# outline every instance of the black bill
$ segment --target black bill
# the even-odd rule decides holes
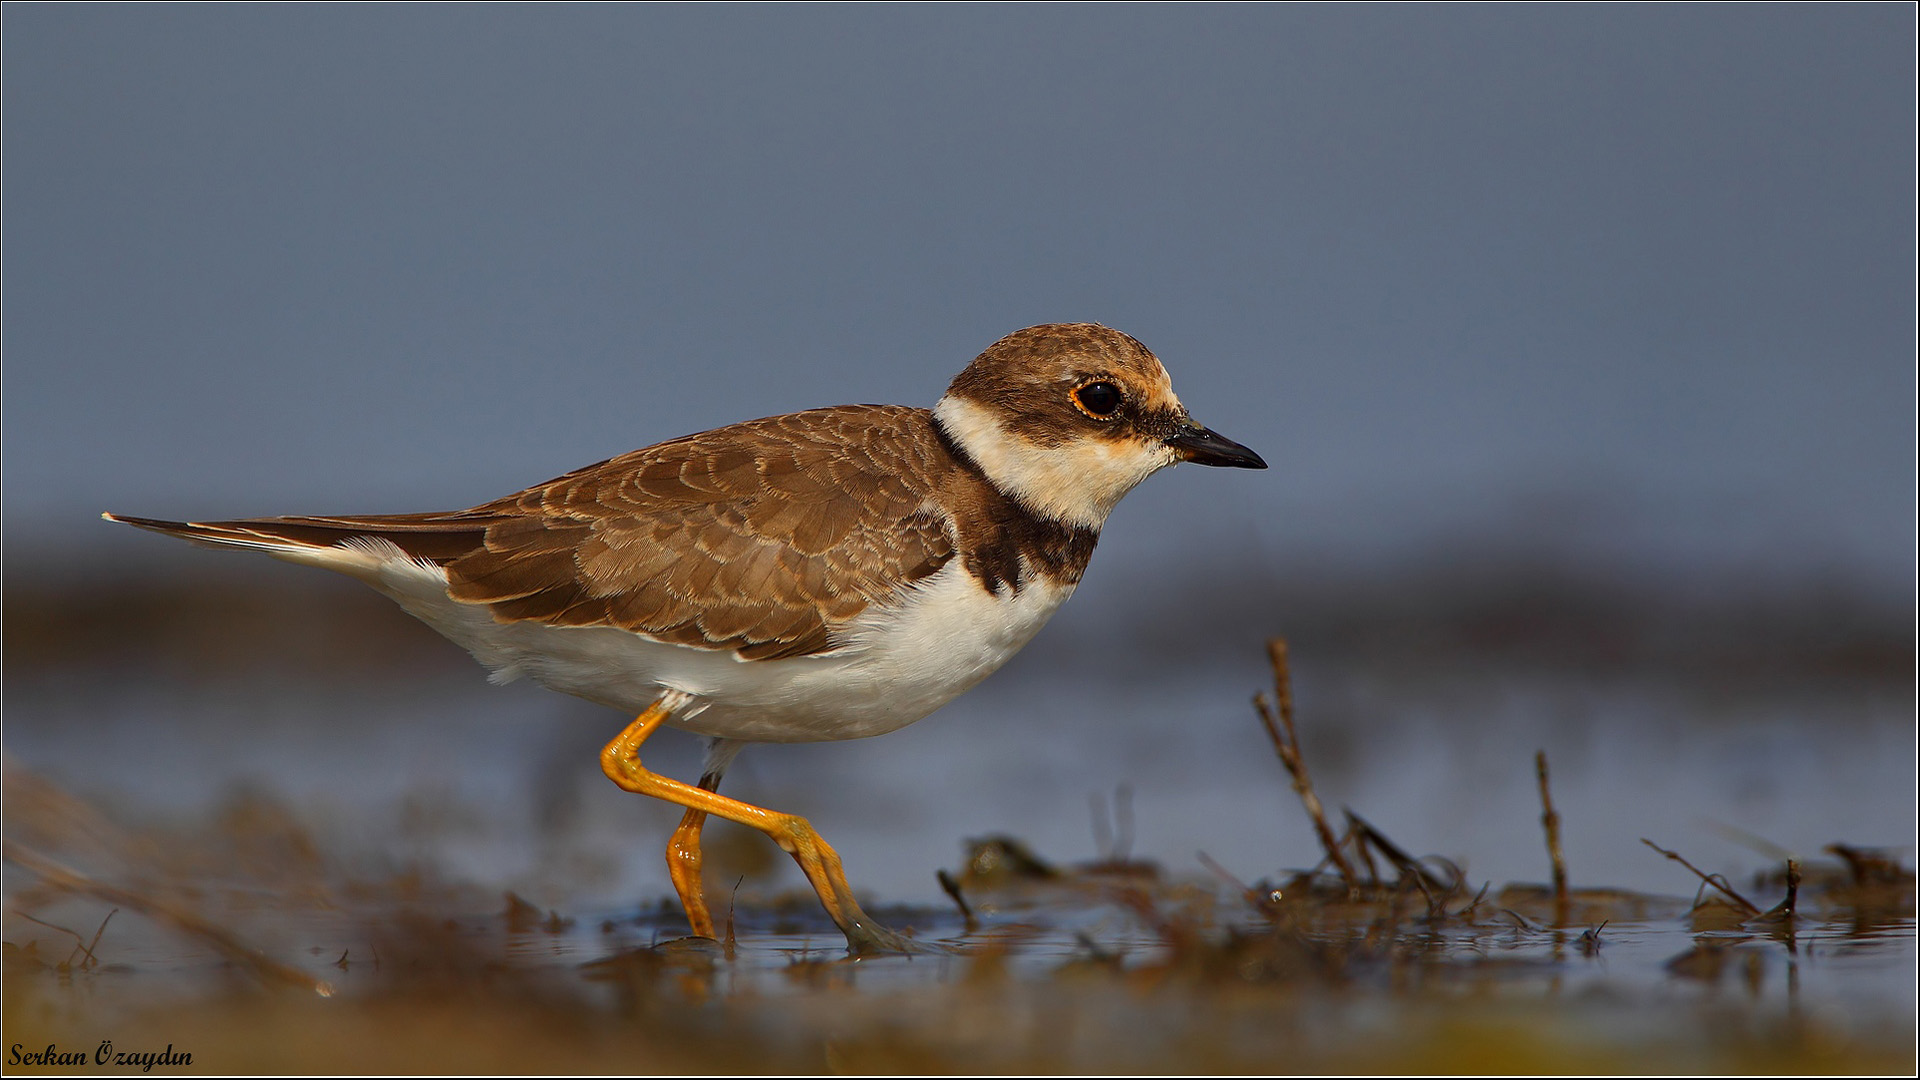
[[[1185,461],[1211,466],[1264,469],[1268,466],[1259,455],[1248,448],[1221,436],[1188,418],[1172,435],[1164,439],[1165,444],[1178,450]]]

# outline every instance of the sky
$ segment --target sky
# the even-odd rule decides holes
[[[1195,416],[1273,463],[1268,473],[1183,468],[1134,492],[1110,523],[1097,564],[1233,556],[1291,568],[1417,559],[1444,542],[1543,533],[1569,557],[1676,570],[1836,576],[1909,604],[1914,582],[1914,10],[1908,5],[1633,7],[662,7],[8,6],[5,21],[4,501],[9,570],[58,557],[139,561],[161,541],[98,521],[100,510],[176,518],[458,509],[641,445],[751,417],[858,400],[930,405],[964,364],[1003,333],[1038,322],[1096,320],[1132,333],[1161,355]]]

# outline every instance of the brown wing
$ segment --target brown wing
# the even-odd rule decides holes
[[[927,500],[946,465],[925,410],[883,406],[843,406],[747,422],[635,451],[456,516],[486,523],[483,545],[444,563],[454,599],[490,605],[501,621],[532,620],[563,626],[616,626],[682,645],[731,650],[753,659],[808,655],[834,648],[833,631],[901,586],[931,574],[953,556],[953,542],[944,521]]]
[[[634,451],[483,506],[452,513],[369,516],[299,516],[195,524],[110,516],[120,521],[206,543],[256,547],[282,543],[320,547],[373,535],[446,570],[453,599],[490,606],[499,621],[531,620],[559,626],[614,626],[692,647],[734,651],[749,660],[809,655],[835,648],[834,632],[875,602],[939,569],[954,555],[953,535],[927,498],[954,465],[942,452],[927,411],[893,406],[842,406],[747,422]]]

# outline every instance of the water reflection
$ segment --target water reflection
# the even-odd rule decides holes
[[[1710,1032],[1800,1016],[1784,1062],[1884,1066],[1911,1044],[1914,970],[1911,628],[1868,603],[1636,602],[1567,588],[1470,610],[1412,582],[1377,589],[1371,616],[1317,584],[1115,619],[1110,596],[1077,603],[1006,671],[931,719],[880,741],[751,749],[728,782],[745,799],[807,814],[835,844],[884,921],[964,948],[963,956],[853,964],[789,867],[758,835],[716,826],[709,839],[710,891],[735,920],[734,955],[686,944],[657,853],[676,814],[607,786],[594,758],[620,717],[531,687],[492,688],[459,652],[353,585],[286,576],[41,584],[8,565],[6,838],[147,902],[136,911],[15,864],[7,875],[8,1027],[20,1001],[53,1018],[135,1017],[154,1000],[241,993],[198,1028],[208,1047],[234,1047],[241,1026],[314,1020],[256,1000],[258,972],[193,929],[206,926],[355,1000],[418,1019],[455,988],[477,1018],[520,1009],[578,1028],[595,1052],[539,1066],[589,1068],[622,1043],[596,1024],[636,1016],[711,1035],[685,1044],[746,1070],[822,1063],[1143,1071],[1147,1064],[1394,1069],[1406,1054],[1478,1067],[1567,1064],[1567,1041],[1516,1047],[1467,1002],[1534,1011],[1538,1029],[1598,1041],[1618,1068],[1661,1049],[1708,1072],[1745,1068]],[[1334,830],[1369,828],[1392,845],[1355,853],[1361,889],[1334,872],[1296,797],[1248,698],[1271,681],[1259,642],[1276,628],[1292,633],[1299,745]],[[1796,921],[1785,929],[1687,900],[1699,883],[1640,843],[1643,836],[1682,852],[1764,908],[1782,897],[1781,859],[1796,853],[1804,872]],[[1572,892],[1562,905],[1549,887],[1534,754],[1547,749]],[[684,775],[698,767],[696,746],[664,739],[649,764]],[[388,1069],[394,1062],[310,1047],[298,1061]],[[378,1016],[348,1011],[360,1031],[407,1042]],[[730,1023],[757,1031],[764,1053],[744,1056]],[[537,1065],[497,1046],[490,1072]],[[755,1001],[803,1002],[775,1017]],[[1743,1000],[1735,1021],[1704,1011]],[[1820,1057],[1842,1044],[1869,1057]]]

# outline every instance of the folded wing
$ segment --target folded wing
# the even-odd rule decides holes
[[[452,599],[488,606],[500,622],[530,620],[557,626],[613,626],[672,643],[765,659],[823,653],[837,646],[835,632],[876,602],[940,569],[955,553],[950,525],[928,501],[943,468],[925,411],[892,406],[845,406],[753,421],[634,451],[479,507],[453,513],[347,517],[299,516],[203,523],[113,517],[120,521],[205,543],[256,548],[299,561],[298,550],[389,544],[407,557],[443,568]]]

